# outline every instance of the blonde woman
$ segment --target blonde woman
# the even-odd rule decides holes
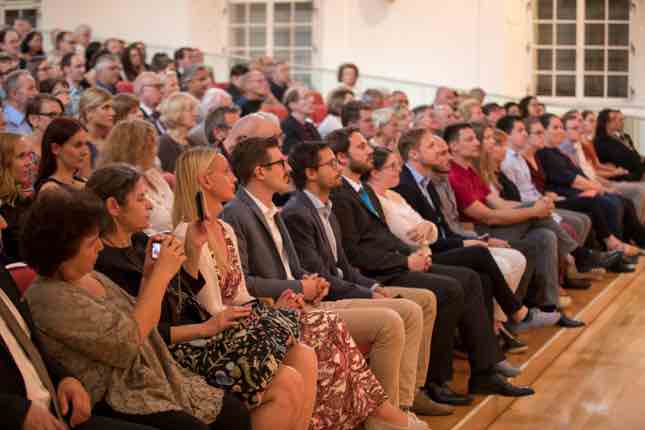
[[[199,114],[198,109],[199,103],[197,99],[188,93],[182,92],[173,94],[163,101],[159,108],[161,115],[161,121],[166,128],[166,133],[159,137],[159,157],[161,161],[161,166],[164,171],[174,173],[176,160],[179,155],[185,150],[188,145],[188,134],[192,128],[196,125]]]
[[[87,129],[91,157],[81,171],[81,176],[86,177],[90,176],[105,141],[114,124],[115,113],[113,107],[113,98],[110,93],[102,89],[94,87],[86,90],[82,93],[79,102],[79,118],[81,122]]]
[[[2,231],[2,241],[3,247],[2,252],[4,259],[3,264],[21,261],[18,244],[22,225],[22,220],[31,203],[31,199],[23,194],[23,184],[31,180],[30,171],[32,160],[30,146],[25,137],[15,133],[0,132],[0,217],[6,221],[7,226]]]
[[[335,313],[304,309],[301,295],[287,289],[276,302],[277,308],[298,310],[300,317],[301,341],[315,350],[318,358],[318,383],[313,392],[309,392],[303,400],[314,410],[307,428],[318,430],[325,429],[344,430],[353,429],[365,420],[367,430],[428,429],[424,423],[394,407],[386,399],[384,391],[368,367],[341,319]],[[177,162],[175,204],[173,208],[173,221],[177,227],[174,233],[179,237],[185,237],[189,224],[197,219],[195,196],[198,190],[202,192],[205,211],[209,219],[216,220],[201,254],[199,270],[206,282],[198,299],[201,305],[213,315],[230,307],[246,303],[254,299],[247,290],[235,233],[232,227],[218,218],[225,201],[230,201],[235,195],[236,179],[225,157],[208,147],[198,147],[181,154]]]
[[[136,167],[142,172],[147,188],[146,196],[150,200],[152,207],[149,226],[144,230],[146,234],[151,235],[172,230],[172,221],[171,217],[174,194],[168,183],[164,178],[161,171],[156,167],[157,141],[157,135],[153,125],[142,119],[123,120],[115,126],[108,136],[99,165],[104,166],[112,163],[121,162],[127,163]]]

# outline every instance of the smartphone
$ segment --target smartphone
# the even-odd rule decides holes
[[[481,235],[476,238],[481,241],[483,241],[487,242],[489,240],[490,234],[486,233]]]
[[[201,191],[198,191],[195,196],[196,207],[198,219],[201,221],[204,221],[205,217],[204,207],[203,202],[203,196]]]
[[[159,255],[161,248],[161,242],[157,241],[155,241],[152,243],[151,250],[151,256],[153,260],[156,260],[159,256]]]

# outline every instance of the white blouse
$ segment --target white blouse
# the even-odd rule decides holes
[[[423,223],[428,223],[432,225],[429,234],[424,240],[427,244],[432,244],[437,240],[438,232],[436,226],[431,222],[426,220],[413,209],[401,195],[391,190],[387,190],[384,196],[377,194],[385,215],[386,222],[392,233],[408,245],[415,247],[421,246],[423,244],[412,241],[406,236],[408,232]]]
[[[145,172],[145,177],[154,187],[148,187],[146,195],[151,202],[153,207],[151,212],[150,225],[144,232],[149,236],[163,232],[172,231],[172,210],[174,198],[174,193],[160,171],[154,167]]]

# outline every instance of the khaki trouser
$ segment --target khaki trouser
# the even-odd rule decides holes
[[[403,299],[350,299],[331,302],[323,302],[320,306],[324,309],[338,313],[347,325],[350,333],[358,344],[370,344],[369,363],[371,369],[383,387],[394,406],[411,406],[418,387],[424,387],[428,368],[433,327],[436,316],[436,299],[433,293],[428,290],[409,288],[385,287],[392,296],[401,295]]]

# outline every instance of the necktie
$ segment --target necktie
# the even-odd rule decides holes
[[[364,187],[362,187],[359,192],[359,195],[361,199],[368,209],[373,214],[377,217],[380,218],[379,214],[372,202],[369,195]]]
[[[0,317],[2,317],[18,342],[20,344],[27,355],[44,385],[49,391],[54,408],[58,418],[62,421],[62,417],[57,400],[57,394],[44,363],[42,357],[31,340],[15,318],[11,311],[2,299],[0,299]]]

